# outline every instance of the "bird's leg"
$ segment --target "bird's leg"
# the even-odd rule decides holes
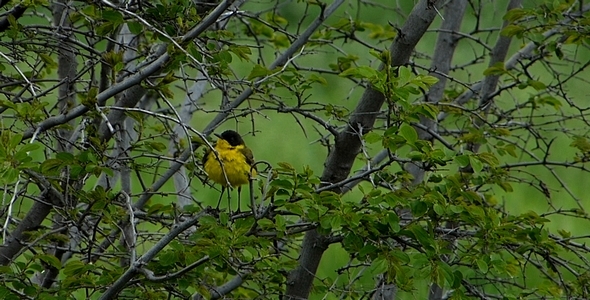
[[[219,210],[220,204],[223,197],[224,193],[226,189],[224,186],[222,186],[221,191],[221,193],[218,201],[217,208],[215,209]]]
[[[238,206],[237,210],[238,214],[240,212],[241,204],[241,186],[239,186],[238,189]]]
[[[227,194],[228,202],[228,212],[230,215],[232,211],[231,208],[231,194],[232,188],[228,188],[227,191],[228,196]]]

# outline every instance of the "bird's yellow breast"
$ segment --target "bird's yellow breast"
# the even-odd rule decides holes
[[[213,181],[226,187],[228,187],[228,180],[231,187],[236,187],[248,183],[250,176],[255,176],[256,172],[246,160],[246,158],[240,150],[244,148],[244,145],[232,146],[223,140],[218,140],[215,149],[217,152],[217,157],[213,151],[208,153],[204,166],[205,171]]]

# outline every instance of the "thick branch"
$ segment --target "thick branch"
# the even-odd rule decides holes
[[[19,19],[24,13],[26,11],[27,7],[20,5],[16,5],[4,18],[0,19],[0,32],[6,31],[10,26],[10,24],[8,20],[8,16],[12,15],[15,19]],[[3,1],[3,4],[7,3]]]
[[[37,184],[40,190],[45,190],[40,200],[35,201],[33,205],[25,217],[21,221],[13,232],[11,232],[4,243],[0,248],[0,265],[8,265],[21,250],[25,245],[27,238],[26,233],[39,228],[52,209],[52,205],[58,205],[64,201],[61,195],[45,178],[33,172],[29,172],[29,174]]]

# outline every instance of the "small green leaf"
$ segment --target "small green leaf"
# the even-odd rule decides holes
[[[521,26],[511,24],[503,28],[500,33],[501,35],[510,37],[524,33],[524,30],[525,32],[526,28]]]
[[[60,152],[56,154],[56,159],[61,160],[61,161],[69,163],[74,161],[74,155],[70,153],[66,152]]]
[[[475,173],[480,173],[483,168],[483,164],[482,163],[478,158],[473,156],[469,156],[469,158],[470,164],[473,169]]]
[[[450,286],[454,284],[455,282],[455,275],[453,272],[453,271],[449,265],[443,261],[439,261],[438,263],[438,267],[442,270],[443,276],[448,284]]]
[[[248,80],[251,80],[259,77],[263,77],[272,74],[272,72],[264,67],[260,65],[256,64],[258,65],[255,65],[250,73],[247,77]]]
[[[274,186],[282,188],[289,190],[293,189],[294,186],[292,182],[286,179],[276,179],[271,182],[271,186]]]
[[[462,284],[463,275],[460,271],[456,270],[453,274],[454,274],[454,280],[451,287],[453,289],[459,289]]]
[[[61,269],[61,263],[59,259],[52,255],[39,255],[38,258],[45,263],[46,263],[52,267],[57,269]]]
[[[426,248],[431,248],[434,242],[431,236],[426,232],[422,226],[416,225],[411,225],[408,229],[413,233],[416,239],[420,244]]]
[[[103,10],[102,13],[102,17],[103,19],[114,23],[118,25],[118,24],[122,24],[124,21],[123,15],[118,11],[112,10]]]
[[[340,73],[339,76],[344,77],[352,77],[364,79],[373,79],[377,77],[378,75],[378,71],[371,67],[367,66],[362,66],[358,67],[353,67],[346,70]]]
[[[463,168],[468,166],[470,161],[469,156],[467,155],[459,155],[454,158],[454,159],[457,164],[458,162],[459,167]]]
[[[159,262],[161,266],[169,266],[173,265],[177,263],[179,259],[179,254],[175,251],[169,250],[159,255]]]
[[[476,263],[480,271],[485,274],[486,273],[488,272],[488,268],[489,268],[487,263],[482,259],[478,259],[477,261],[476,259]]]
[[[137,35],[141,34],[141,33],[143,30],[143,24],[142,24],[139,22],[132,21],[127,23],[128,28],[131,33]]]
[[[380,274],[385,272],[388,268],[388,264],[387,260],[381,257],[379,257],[372,262],[373,272],[375,274]]]
[[[381,135],[374,132],[369,132],[363,137],[366,142],[370,144],[377,143],[375,142],[379,142],[382,140],[382,136]]]
[[[507,71],[503,62],[499,62],[486,69],[483,73],[483,75],[487,76],[494,75],[501,75],[506,73]]]
[[[412,214],[417,217],[421,216],[424,214],[425,214],[428,209],[428,208],[427,204],[423,201],[417,200],[419,201],[413,201],[411,202],[411,206]]]
[[[9,143],[9,148],[14,149],[22,140],[22,134],[16,134],[12,136]]]
[[[48,67],[56,67],[57,65],[57,64],[50,55],[43,53],[38,53],[39,57]]]
[[[544,90],[546,89],[546,85],[543,83],[539,81],[533,80],[529,80],[528,79],[527,84],[532,87],[536,90]]]
[[[247,61],[252,53],[250,48],[246,46],[240,45],[234,45],[229,47],[229,50],[241,59]]]
[[[399,131],[401,136],[405,138],[410,144],[414,144],[417,140],[418,139],[418,135],[415,129],[411,126],[405,123],[400,126],[400,130]]]
[[[388,214],[388,220],[387,218],[388,224],[389,226],[394,233],[400,232],[399,217],[395,212],[391,212],[389,213]]]
[[[420,76],[418,79],[429,86],[431,86],[438,82],[439,80],[439,79],[433,76],[425,75],[420,75]]]
[[[536,103],[544,105],[554,106],[555,110],[559,110],[562,104],[561,103],[559,100],[551,96],[547,96],[545,97],[541,97],[537,99],[536,98]]]
[[[442,216],[445,214],[445,210],[444,207],[437,203],[438,204],[434,204],[433,209],[437,215]]]
[[[91,266],[86,264],[81,261],[73,260],[69,260],[71,261],[68,261],[63,269],[63,274],[69,277],[78,275],[85,272],[86,265],[87,266]]]
[[[327,85],[328,84],[327,80],[323,77],[316,74],[312,74],[308,77],[308,81],[311,82],[315,82],[319,83],[323,85]]]
[[[36,150],[40,148],[41,146],[39,144],[35,143],[29,143],[27,144],[26,144],[22,147],[19,150],[19,151],[28,152]]]
[[[400,66],[398,72],[398,77],[400,80],[400,81],[404,83],[410,81],[410,79],[412,75],[410,68],[404,66]]]
[[[519,8],[509,10],[504,16],[503,19],[511,23],[520,19],[526,16],[527,14],[528,13],[524,10]]]

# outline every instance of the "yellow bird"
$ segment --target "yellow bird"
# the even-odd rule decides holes
[[[241,189],[241,185],[249,183],[250,178],[256,176],[257,171],[254,165],[254,159],[252,151],[246,146],[240,134],[232,130],[226,130],[220,135],[216,135],[218,139],[214,147],[215,151],[208,150],[203,159],[204,169],[210,179],[222,186],[221,195],[217,207],[219,207],[224,191],[228,188],[238,188],[238,211],[239,205]],[[228,193],[228,202],[229,200],[229,191]]]

